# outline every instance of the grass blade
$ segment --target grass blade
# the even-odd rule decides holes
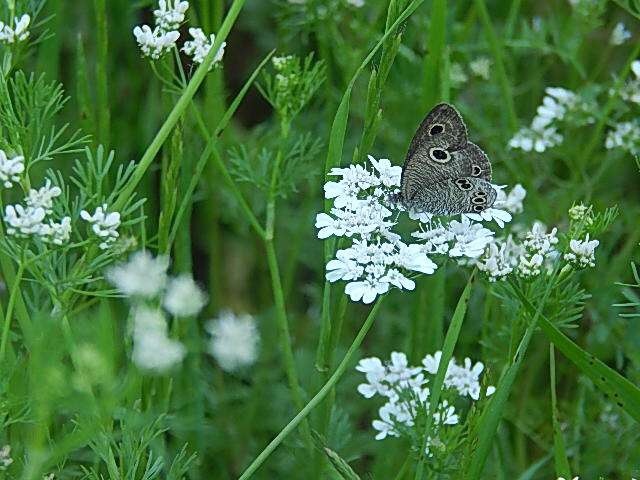
[[[554,457],[556,476],[561,477],[570,478],[570,466],[567,457],[563,435],[558,418],[556,387],[555,355],[553,344],[549,344],[550,373],[550,381],[552,418],[554,445]]]

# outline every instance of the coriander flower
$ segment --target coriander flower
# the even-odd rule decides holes
[[[92,231],[102,240],[98,247],[104,250],[109,248],[112,243],[120,236],[117,230],[121,222],[120,212],[108,212],[106,203],[98,207],[93,215],[89,214],[86,210],[82,210],[80,213],[81,218],[93,225],[92,226]]]
[[[464,84],[468,81],[468,77],[464,70],[463,66],[457,62],[453,62],[449,69],[449,78],[452,88],[458,88]]]
[[[576,239],[571,239],[569,245],[571,251],[564,254],[564,259],[570,263],[580,268],[593,267],[595,266],[595,250],[599,244],[599,240],[589,240],[589,234],[587,234],[584,240]]]
[[[570,208],[568,212],[569,218],[574,221],[581,222],[588,226],[593,225],[593,217],[591,213],[591,207],[580,203],[582,204],[575,205]]]
[[[15,18],[15,28],[12,28],[0,21],[0,42],[5,42],[11,44],[21,42],[29,38],[30,32],[27,30],[31,20],[30,16],[27,14]]]
[[[180,35],[178,31],[164,31],[157,27],[153,30],[147,25],[137,26],[133,29],[133,33],[142,52],[143,56],[156,60],[172,49],[175,45]]]
[[[521,213],[523,210],[523,201],[526,196],[527,192],[520,184],[516,184],[507,195],[502,188],[496,188],[498,195],[493,207],[497,208],[513,214]]]
[[[490,282],[494,282],[499,280],[503,280],[518,266],[519,258],[523,253],[524,249],[513,241],[512,237],[510,236],[503,240],[497,240],[489,246],[484,255],[480,258],[476,264],[477,268],[485,274]]]
[[[373,420],[372,427],[376,431],[375,440],[382,440],[388,437],[406,437],[413,442],[422,437],[413,435],[408,431],[415,427],[419,416],[431,413],[436,431],[442,428],[449,428],[460,423],[461,417],[451,402],[451,397],[442,400],[433,413],[429,411],[430,383],[436,374],[441,357],[441,352],[426,356],[423,361],[423,366],[411,367],[405,354],[401,352],[392,352],[390,360],[384,363],[378,357],[362,358],[355,369],[365,374],[366,382],[358,385],[357,391],[367,399],[377,396],[385,398],[386,402],[378,411],[379,418]],[[485,367],[480,361],[473,364],[470,359],[466,358],[463,365],[458,365],[453,358],[449,363],[445,377],[444,386],[449,395],[454,394],[461,397],[469,397],[473,400],[479,400],[481,390],[479,378]],[[495,392],[495,387],[488,387],[485,392],[485,397]]]
[[[485,80],[489,80],[490,76],[490,71],[492,64],[491,60],[487,56],[482,56],[477,58],[470,62],[469,68],[473,74]]]
[[[251,315],[236,315],[229,311],[224,311],[215,319],[208,322],[206,328],[211,335],[209,351],[223,370],[230,372],[249,366],[255,362],[258,355],[259,334],[255,320]]]
[[[154,257],[147,251],[142,250],[133,254],[127,263],[117,265],[107,270],[106,277],[116,288],[126,296],[133,297],[153,298],[159,296],[165,286],[167,279],[167,272],[169,261],[167,257],[163,256]]]
[[[167,334],[167,325],[166,320],[160,311],[142,307],[136,309],[134,320],[134,345],[132,356],[133,361],[140,369],[158,373],[164,372],[181,362],[186,353],[184,347],[180,342],[170,339]]]
[[[630,153],[635,156],[640,155],[640,126],[637,120],[617,123],[612,130],[608,131],[605,141],[605,148],[610,149],[619,148]]]
[[[171,279],[167,287],[163,303],[165,309],[175,316],[180,317],[188,317],[197,315],[207,303],[206,296],[190,275],[183,274],[175,278]]]
[[[4,445],[0,450],[0,471],[6,470],[13,462],[13,460],[11,457],[11,445]]]
[[[187,55],[193,57],[193,61],[200,64],[202,63],[210,51],[215,41],[215,36],[213,33],[207,38],[202,29],[198,28],[189,28],[189,32],[192,38],[192,40],[185,42],[182,50]],[[227,42],[223,42],[216,54],[210,68],[221,62],[224,55],[224,50]]]
[[[549,234],[545,225],[540,222],[535,222],[530,231],[525,234],[525,238],[522,245],[529,251],[534,253],[538,253],[545,255],[552,251],[553,247],[558,243],[557,232],[557,228],[554,227]]]
[[[610,44],[616,46],[622,45],[624,43],[632,36],[631,31],[627,30],[625,24],[619,21],[615,26],[611,33],[609,41]]]
[[[62,245],[69,241],[72,230],[71,223],[71,218],[67,216],[63,218],[59,223],[49,220],[48,223],[42,223],[39,234],[45,242],[57,245]]]
[[[402,168],[394,165],[387,159],[377,159],[368,155],[368,162],[371,166],[356,164],[343,168],[333,168],[328,174],[337,179],[326,182],[324,189],[325,198],[333,200],[333,206],[330,211],[317,214],[315,224],[318,238],[341,237],[350,239],[350,245],[337,251],[326,267],[326,279],[331,282],[346,280],[345,293],[354,301],[369,304],[393,288],[412,291],[416,286],[412,276],[417,273],[432,274],[438,268],[431,255],[447,255],[454,258],[479,258],[493,240],[494,232],[476,221],[494,221],[501,227],[512,218],[509,212],[500,208],[490,208],[480,214],[462,214],[459,219],[444,220],[426,212],[409,212],[396,200],[401,182]],[[394,231],[399,215],[408,215],[410,220],[417,220],[420,229],[411,234],[419,243],[404,243],[402,236]],[[521,203],[523,193],[516,191],[512,204]]]
[[[178,30],[180,26],[185,20],[185,14],[189,7],[189,1],[173,0],[159,0],[158,4],[159,8],[153,11],[157,27],[163,32],[168,32]]]
[[[28,207],[35,208],[43,208],[46,214],[51,214],[53,210],[53,199],[56,198],[62,194],[62,190],[57,186],[51,186],[51,180],[47,178],[44,186],[37,190],[33,189],[30,189],[25,201]]]
[[[5,188],[11,188],[16,183],[20,182],[22,173],[25,171],[24,157],[19,155],[9,159],[6,153],[2,150],[0,150],[0,180],[3,184]]]
[[[42,228],[42,223],[45,218],[46,214],[45,210],[40,207],[36,208],[28,207],[26,208],[19,204],[14,205],[9,205],[5,207],[5,213],[4,220],[7,225],[6,233],[10,235],[15,235],[19,237],[25,237],[31,235],[38,235]]]

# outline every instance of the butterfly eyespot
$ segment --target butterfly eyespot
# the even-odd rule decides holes
[[[463,178],[458,178],[460,179],[455,180],[455,184],[462,190],[466,191],[471,189],[472,187],[471,183],[467,180]]]
[[[480,176],[482,172],[482,168],[481,167],[477,165],[473,165],[472,168],[472,176],[476,177]]]
[[[483,212],[484,208],[482,205],[476,205],[478,204],[474,205],[473,204],[472,210],[477,213]]]
[[[435,124],[430,128],[429,133],[431,136],[440,134],[440,133],[444,132],[445,128],[444,125],[440,124]]]
[[[481,196],[473,196],[471,200],[474,205],[482,205],[486,204],[486,198]]]
[[[445,163],[449,161],[450,157],[450,156],[449,152],[441,148],[435,147],[434,147],[430,149],[429,154],[431,159],[439,163]]]
[[[485,197],[487,196],[487,193],[483,191],[478,191],[477,193],[476,191],[476,196]]]

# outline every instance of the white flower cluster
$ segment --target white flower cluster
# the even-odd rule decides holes
[[[100,249],[105,250],[109,248],[119,237],[118,229],[121,223],[121,216],[119,212],[108,212],[108,206],[104,204],[101,206],[97,207],[93,215],[83,209],[80,214],[81,218],[91,224],[93,232],[96,234],[101,241],[99,245]]]
[[[617,46],[621,45],[631,38],[632,34],[626,27],[624,23],[618,22],[615,26],[611,33],[609,41],[611,45]]]
[[[175,47],[180,36],[179,29],[185,20],[185,16],[190,2],[182,0],[159,0],[158,7],[154,12],[155,24],[153,30],[149,25],[136,26],[133,31],[134,35],[143,55],[156,60]],[[212,47],[216,37],[212,33],[208,38],[201,28],[189,28],[189,33],[193,39],[185,42],[181,50],[197,63],[202,63]],[[211,68],[222,60],[227,42],[223,42],[218,51],[212,64]]]
[[[542,272],[542,268],[545,261],[554,258],[557,253],[553,246],[558,243],[557,232],[557,228],[553,228],[549,234],[546,228],[541,222],[536,222],[530,231],[526,233],[525,238],[523,242],[524,252],[519,258],[517,273],[524,278],[531,278],[537,276]]]
[[[12,158],[8,158],[7,154],[2,150],[0,148],[0,180],[5,188],[10,188],[21,180],[21,176],[25,169],[24,157],[20,155],[17,155]]]
[[[194,62],[201,64],[209,53],[215,40],[215,35],[211,34],[208,39],[202,29],[198,28],[190,28],[189,30],[192,40],[185,42],[182,50],[187,55],[192,57]],[[210,68],[211,69],[222,60],[224,54],[224,50],[226,46],[226,42],[223,42],[217,52]]]
[[[169,279],[167,272],[169,262],[167,258],[163,256],[153,257],[148,251],[140,251],[133,254],[127,263],[117,265],[107,270],[106,277],[122,294],[135,299],[154,299],[163,295],[162,305],[172,315],[178,317],[189,317],[197,315],[208,302],[205,294],[196,283],[191,276],[185,274]]]
[[[385,363],[376,357],[362,359],[355,369],[365,374],[366,382],[358,386],[358,392],[366,398],[371,398],[378,395],[386,399],[386,403],[378,410],[380,418],[373,421],[372,426],[378,432],[375,438],[380,441],[388,436],[400,437],[406,430],[415,427],[417,418],[429,414],[433,415],[435,431],[446,425],[457,425],[460,419],[453,405],[443,398],[435,412],[429,412],[430,381],[436,373],[441,359],[441,352],[426,356],[422,361],[422,366],[409,366],[406,354],[392,351],[390,361]],[[479,400],[481,392],[480,376],[485,367],[480,361],[473,365],[470,359],[466,358],[463,365],[457,364],[453,358],[447,367],[444,383],[445,394],[450,393],[449,399],[468,396],[473,400]],[[488,396],[495,392],[495,387],[488,386],[484,394]],[[436,440],[431,439],[430,444]]]
[[[26,207],[20,204],[6,205],[4,218],[7,234],[21,238],[36,237],[45,242],[57,245],[62,245],[68,241],[72,230],[70,217],[63,217],[59,223],[48,218],[53,212],[53,200],[63,193],[59,187],[51,185],[51,181],[47,179],[45,185],[38,189],[30,189],[25,199]]]
[[[362,165],[352,165],[347,168],[334,168],[329,175],[342,177],[339,182],[329,181],[325,186],[325,197],[334,200],[334,206],[329,214],[321,213],[316,216],[316,226],[319,230],[318,237],[324,239],[332,236],[354,238],[351,247],[337,251],[336,258],[328,262],[326,277],[331,283],[340,280],[348,281],[345,291],[353,301],[373,302],[377,296],[387,292],[392,285],[402,289],[413,289],[416,284],[402,273],[411,270],[429,274],[435,272],[436,266],[422,250],[419,244],[408,245],[400,241],[400,237],[390,230],[394,223],[389,219],[394,213],[388,208],[386,199],[400,183],[401,168],[392,166],[388,159],[376,160],[369,156],[376,173],[369,172]]]
[[[27,13],[14,19],[15,28],[12,28],[11,26],[0,21],[0,42],[5,42],[11,44],[22,42],[29,38],[30,34],[28,29],[31,19]]]
[[[570,251],[564,254],[564,259],[570,263],[580,268],[593,267],[595,266],[595,249],[599,244],[599,240],[589,240],[589,233],[584,240],[576,239],[571,239],[569,245]]]
[[[631,71],[633,75],[633,78],[627,81],[625,85],[618,91],[612,89],[609,91],[610,95],[619,95],[622,100],[638,104],[640,104],[640,60],[634,60],[631,65]]]
[[[547,149],[558,145],[563,142],[563,136],[557,132],[557,122],[562,121],[565,117],[567,113],[577,108],[579,104],[578,98],[575,93],[563,88],[557,87],[549,87],[545,89],[546,94],[541,104],[537,109],[537,114],[533,119],[530,126],[519,130],[509,142],[509,148],[520,149],[527,152],[535,151],[538,152],[543,152]]]
[[[619,148],[630,153],[635,156],[640,155],[640,125],[637,120],[617,123],[613,129],[608,131],[605,142],[605,148],[610,149]]]
[[[504,279],[513,272],[521,278],[530,279],[539,275],[544,272],[550,272],[552,268],[552,263],[561,257],[567,262],[580,268],[595,265],[595,248],[600,244],[598,240],[589,240],[588,233],[585,240],[577,239],[570,239],[567,252],[562,255],[556,248],[559,242],[557,234],[557,228],[553,228],[548,233],[546,225],[535,221],[531,229],[520,235],[519,240],[510,235],[505,238],[497,238],[490,244],[476,264],[477,268],[485,274],[491,282]],[[578,204],[571,207],[568,213],[572,223],[577,221],[580,230],[593,224],[594,220],[591,206]],[[575,231],[573,225],[570,231]]]
[[[165,32],[157,27],[152,30],[150,26],[146,25],[134,27],[133,33],[144,57],[149,57],[154,60],[158,59],[174,47],[180,35],[178,31],[173,31]]]
[[[392,230],[396,223],[393,219],[404,209],[391,199],[397,194],[401,176],[401,167],[391,165],[388,159],[377,160],[369,155],[369,161],[373,167],[372,171],[361,165],[332,169],[330,175],[342,178],[338,181],[329,181],[324,186],[325,198],[334,200],[330,213],[319,213],[316,218],[319,239],[325,239],[331,236],[351,238],[351,246],[337,251],[336,257],[328,262],[326,277],[331,283],[340,280],[348,281],[344,292],[354,301],[370,303],[393,287],[412,291],[416,285],[409,275],[414,272],[432,274],[438,266],[429,258],[431,254],[447,255],[453,258],[478,258],[492,240],[493,232],[475,221],[494,220],[501,226],[512,217],[507,211],[496,208],[487,209],[481,214],[465,214],[460,216],[460,220],[438,220],[427,214],[410,214],[410,218],[421,221],[420,230],[412,233],[413,238],[418,239],[421,243],[407,243],[402,241],[402,237]],[[518,199],[514,196],[511,201],[512,207],[517,209]]]
[[[136,26],[133,31],[134,35],[143,55],[154,60],[158,59],[174,47],[180,35],[178,30],[185,18],[185,14],[189,7],[188,1],[172,0],[159,0],[158,9],[154,10],[155,26],[153,29],[148,25]]]
[[[4,445],[0,450],[0,471],[6,470],[13,462],[11,455],[11,445]]]
[[[169,337],[167,320],[160,310],[148,308],[144,306],[139,306],[135,309],[133,335],[134,345],[132,355],[133,362],[141,369],[157,373],[163,373],[182,361],[186,352],[185,348],[180,342]]]
[[[230,372],[249,366],[256,361],[258,353],[259,335],[255,320],[250,314],[236,315],[230,311],[222,311],[218,317],[208,322],[206,326],[207,330],[211,335],[209,346],[209,352],[217,361],[223,370]]]
[[[185,14],[189,7],[188,1],[180,0],[159,0],[158,5],[158,9],[154,10],[154,14],[156,25],[162,31],[166,32],[178,30],[185,19]]]
[[[492,62],[488,57],[484,56],[480,56],[473,60],[469,64],[469,68],[472,73],[477,76],[485,80],[489,80],[491,74],[491,70]]]
[[[186,352],[185,347],[178,341],[169,337],[167,319],[165,313],[157,307],[152,308],[146,307],[147,302],[157,304],[157,299],[162,296],[161,304],[168,313],[175,317],[188,317],[197,315],[206,304],[206,296],[190,276],[182,275],[170,279],[167,274],[169,263],[167,257],[159,256],[155,258],[147,251],[140,251],[133,254],[127,263],[114,266],[107,270],[105,277],[123,294],[133,299],[135,307],[133,335],[134,345],[132,356],[134,363],[141,369],[158,373],[164,372],[181,362]]]

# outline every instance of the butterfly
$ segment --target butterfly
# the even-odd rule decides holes
[[[398,198],[402,205],[409,210],[418,213],[424,212],[439,215],[451,215],[463,213],[479,213],[492,206],[498,194],[491,184],[491,165],[487,156],[477,145],[468,141],[467,130],[461,115],[453,106],[443,103],[434,107],[427,115],[420,125],[411,142],[402,171],[401,188]]]

